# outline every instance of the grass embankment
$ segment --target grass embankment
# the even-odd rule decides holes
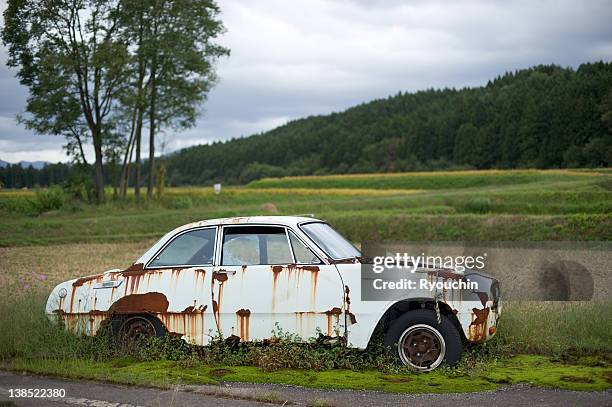
[[[449,189],[457,189],[490,186],[501,186],[522,184],[578,180],[599,175],[601,172],[578,170],[468,170],[466,171],[449,171],[393,173],[353,174],[310,176],[299,176],[276,178],[267,178],[251,182],[247,187],[254,188],[340,188],[383,189],[424,189],[428,190]]]
[[[612,177],[608,173],[556,171],[540,171],[506,172],[494,171],[482,173],[420,174],[374,174],[366,176],[330,176],[334,180],[357,180],[376,186],[379,178],[401,180],[400,189],[389,190],[356,188],[348,189],[336,184],[330,189],[302,177],[291,180],[291,185],[299,181],[297,188],[224,188],[220,195],[215,195],[210,188],[169,188],[163,199],[138,205],[131,202],[110,202],[96,207],[67,201],[60,209],[36,214],[29,209],[49,206],[47,200],[32,193],[19,191],[0,193],[0,246],[44,245],[77,242],[106,242],[146,240],[158,238],[169,230],[184,223],[208,218],[265,214],[313,214],[330,222],[352,241],[379,240],[612,240]],[[446,177],[451,177],[450,189],[435,189],[431,180],[447,186]],[[44,201],[37,204],[26,203],[37,199]],[[505,179],[500,185],[493,184],[499,179]]]

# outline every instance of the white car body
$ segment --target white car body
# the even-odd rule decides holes
[[[243,341],[267,340],[279,331],[294,334],[305,340],[321,334],[331,337],[343,337],[348,346],[365,349],[378,323],[395,307],[402,309],[414,308],[414,304],[431,303],[434,299],[429,292],[421,292],[401,301],[364,301],[360,300],[361,276],[359,261],[335,261],[304,232],[303,225],[321,221],[306,217],[272,216],[259,216],[207,220],[184,225],[166,234],[126,270],[110,270],[100,274],[64,282],[55,287],[48,299],[46,312],[51,318],[62,318],[68,330],[81,334],[95,335],[105,321],[116,315],[147,314],[159,319],[168,333],[176,334],[193,344],[206,345],[216,336],[239,338]],[[229,229],[241,226],[278,227],[292,233],[320,259],[320,264],[296,264],[294,249],[291,262],[277,264],[224,266],[221,262],[223,238]],[[491,295],[469,296],[445,292],[439,303],[443,312],[450,316],[468,342],[483,342],[494,334],[500,307]],[[155,267],[151,265],[163,248],[183,233],[212,227],[216,236],[213,263],[207,264]]]

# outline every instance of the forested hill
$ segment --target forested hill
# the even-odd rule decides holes
[[[423,170],[458,167],[497,168],[537,167],[544,168],[604,166],[612,160],[612,63],[584,63],[576,70],[552,65],[534,67],[497,77],[484,86],[476,88],[431,90],[396,95],[356,106],[343,112],[297,120],[262,134],[184,149],[168,157],[168,177],[172,184],[199,184],[220,181],[226,183],[243,183],[266,176]]]

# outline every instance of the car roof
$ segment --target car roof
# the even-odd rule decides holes
[[[322,221],[313,217],[301,215],[303,216],[257,216],[237,217],[219,218],[199,221],[184,225],[179,228],[184,229],[205,226],[228,225],[253,224],[270,224],[290,226],[296,226],[300,223],[305,222],[322,222]]]

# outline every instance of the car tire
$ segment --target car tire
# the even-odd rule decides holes
[[[441,322],[438,323],[435,311],[427,309],[420,309],[405,313],[393,322],[385,334],[384,343],[387,352],[399,362],[413,369],[423,371],[433,370],[443,362],[454,367],[459,361],[463,350],[461,336],[458,330],[448,317],[441,315]]]
[[[136,343],[140,339],[152,337],[161,337],[166,334],[166,330],[160,320],[150,315],[132,315],[128,316],[123,316],[115,317],[112,322],[112,332],[119,342],[125,345],[130,345]]]

